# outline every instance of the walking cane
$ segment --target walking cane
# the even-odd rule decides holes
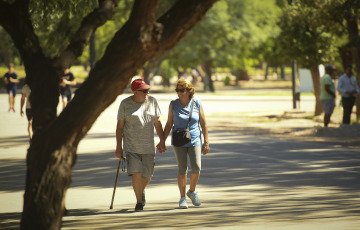
[[[114,187],[113,192],[112,199],[110,207],[110,209],[113,209],[113,205],[115,193],[116,189],[117,183],[119,172],[121,161],[122,160],[120,157],[118,164],[116,176]]]

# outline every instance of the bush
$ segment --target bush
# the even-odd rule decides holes
[[[224,85],[228,86],[229,84],[230,86],[230,82],[231,78],[228,76],[226,76],[224,80]]]

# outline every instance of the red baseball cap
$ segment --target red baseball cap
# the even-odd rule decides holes
[[[145,82],[143,79],[136,79],[132,82],[131,86],[131,90],[134,91],[141,89],[139,90],[145,90],[150,88],[151,87],[147,84]]]

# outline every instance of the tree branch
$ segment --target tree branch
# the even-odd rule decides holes
[[[139,0],[135,0],[129,20],[134,26],[140,26],[150,24],[155,21],[155,15],[158,4],[158,0],[149,0],[145,1]]]
[[[104,55],[96,64],[90,73],[89,77],[77,91],[74,98],[60,115],[54,124],[53,130],[62,129],[68,129],[63,132],[69,134],[66,138],[69,142],[76,146],[78,143],[87,132],[100,114],[121,94],[128,84],[130,78],[134,75],[135,71],[143,66],[145,62],[157,55],[161,54],[173,47],[180,38],[184,36],[186,32],[196,24],[216,0],[180,0],[169,11],[156,22],[152,21],[153,25],[149,26],[154,29],[151,31],[149,43],[145,46],[141,39],[143,30],[149,31],[148,29],[142,30],[142,28],[150,23],[145,20],[132,18],[128,20],[124,26],[117,32],[109,44]],[[141,17],[145,17],[150,21],[154,11],[156,1],[150,1],[152,3],[150,9],[143,8],[149,1],[137,0],[134,5],[132,15],[141,14]],[[161,23],[164,29],[163,35],[161,30],[156,26]]]
[[[154,28],[155,25],[156,27],[155,21],[155,17],[156,11],[158,4],[158,0],[151,0],[145,1],[139,0],[135,0],[131,14],[129,19],[129,23],[134,27],[139,27],[140,29],[140,33],[138,39],[143,45],[144,49],[148,49],[146,48],[150,45],[152,38],[151,34]]]
[[[55,66],[60,69],[65,69],[63,68],[68,67],[82,54],[92,35],[98,27],[103,25],[105,23],[110,19],[111,19],[114,13],[114,10],[120,0],[99,0],[99,7],[95,9],[84,18],[78,30],[74,35],[67,48],[60,55],[55,62]]]
[[[177,41],[185,35],[187,31],[191,29],[205,14],[217,0],[200,0],[196,1],[190,0],[181,0],[176,3],[169,11],[159,18],[158,22],[163,25],[164,29],[162,33],[162,38],[158,45],[160,46],[158,52],[162,52],[166,50],[175,45]],[[184,17],[183,14],[187,15],[191,15],[191,17]]]

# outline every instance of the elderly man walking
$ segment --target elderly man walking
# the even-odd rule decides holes
[[[160,139],[160,143],[156,146],[160,153],[165,152],[165,142],[163,136],[163,130],[162,125],[159,119],[160,115],[160,109],[156,100],[154,97],[148,96],[150,88],[142,79],[135,79],[131,85],[131,90],[133,91],[133,95],[123,100],[120,105],[118,112],[118,120],[116,134],[117,145],[115,155],[119,158],[123,158],[123,148],[125,152],[127,164],[127,174],[132,177],[132,183],[137,202],[135,207],[135,211],[142,211],[145,204],[145,188],[149,183],[154,172],[155,156],[154,133],[154,127]]]

